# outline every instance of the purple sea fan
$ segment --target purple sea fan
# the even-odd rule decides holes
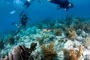
[[[19,47],[15,47],[12,52],[13,56],[13,60],[21,60],[21,49]]]

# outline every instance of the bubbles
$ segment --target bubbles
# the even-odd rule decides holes
[[[31,0],[26,0],[29,1]]]
[[[14,2],[14,4],[17,8],[21,6],[23,3],[21,0],[14,0],[13,4]]]

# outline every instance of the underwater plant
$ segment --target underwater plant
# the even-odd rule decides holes
[[[4,44],[3,40],[0,40],[0,50],[4,48]]]
[[[62,29],[60,27],[59,29],[55,28],[54,30],[56,30],[54,32],[56,36],[60,36],[62,33]]]
[[[73,16],[71,15],[70,17],[66,15],[66,17],[65,22],[67,23],[65,23],[67,27],[70,27],[71,23],[72,25],[73,20]]]
[[[88,18],[82,17],[77,17],[75,18],[81,22],[85,22],[87,19]]]
[[[10,44],[14,44],[15,40],[14,36],[12,35],[10,35],[7,39],[8,43]]]
[[[9,53],[9,56],[5,56],[5,58],[3,59],[4,58],[0,58],[0,60],[30,60],[34,60],[32,56],[31,55],[32,51],[34,51],[37,45],[37,43],[31,43],[31,44],[30,48],[27,48],[23,45],[19,45],[19,46],[14,48],[12,52],[13,53]],[[13,55],[12,56],[12,54],[13,54]]]
[[[43,27],[43,25],[38,23],[39,24],[35,26],[37,26],[37,28],[42,29]]]
[[[30,49],[29,49],[32,54],[32,50],[33,51],[36,49],[37,43],[31,43]]]
[[[59,19],[58,17],[57,21],[58,19],[58,23],[63,24],[65,24],[66,20],[65,22],[65,19]]]
[[[49,44],[46,48],[44,44],[41,46],[42,50],[42,53],[44,57],[44,60],[52,60],[53,58],[57,58],[58,56],[58,55],[54,49],[54,45],[53,42],[50,42],[50,46]]]
[[[48,17],[47,17],[43,19],[42,22],[44,24],[46,24],[52,21],[52,19]]]
[[[90,31],[90,22],[88,20],[88,22],[84,24],[84,26],[83,30],[87,33],[89,33]]]
[[[67,28],[66,26],[64,33],[66,37],[72,40],[75,38],[75,32],[72,26],[69,27],[71,28]]]
[[[64,60],[79,60],[80,56],[81,58],[82,52],[82,45],[80,45],[79,50],[80,51],[76,51],[75,48],[73,49],[68,50],[64,48],[60,50],[64,52]]]
[[[82,31],[84,27],[84,23],[82,23],[78,20],[76,20],[75,19],[74,24],[73,26],[75,30],[81,29]]]
[[[36,37],[36,41],[37,39],[38,41],[41,46],[44,42],[45,36],[44,36],[40,38],[38,37]]]
[[[33,57],[31,55],[32,51],[34,51],[36,49],[37,43],[31,43],[31,44],[30,48],[27,48],[24,46],[19,45],[20,49],[22,50],[21,54],[22,60],[33,60]]]
[[[55,22],[50,22],[49,25],[50,29],[51,27],[52,29],[55,24]]]
[[[76,19],[74,22],[74,26],[73,26],[76,31],[79,29],[83,30],[87,33],[89,33],[90,31],[90,22],[89,21],[87,22],[80,22],[80,21]]]
[[[20,40],[18,39],[21,37],[17,36],[15,38],[16,40]]]

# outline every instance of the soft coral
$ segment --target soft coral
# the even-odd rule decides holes
[[[80,57],[82,53],[82,45],[80,45],[79,50],[77,53],[75,49],[68,50],[63,48],[62,51],[64,51],[64,60],[78,60]]]

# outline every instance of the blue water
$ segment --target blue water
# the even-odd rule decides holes
[[[90,0],[68,0],[74,4],[74,8],[73,8],[66,12],[64,9],[57,10],[56,7],[58,5],[54,4],[53,4],[45,0],[41,0],[42,4],[40,4],[36,1],[35,0],[32,4],[25,12],[28,16],[28,17],[32,18],[32,20],[28,20],[28,24],[32,24],[33,23],[42,21],[43,19],[47,17],[55,19],[59,18],[63,18],[67,15],[71,15],[71,14],[75,17],[79,16],[80,17],[90,17]],[[21,11],[19,11],[16,13],[12,15],[9,13],[13,10],[15,10],[24,3],[25,0],[20,0],[22,1],[18,0],[6,0],[8,1],[4,0],[0,0],[0,35],[4,33],[5,31],[5,33],[15,29],[17,29],[15,25],[11,25],[12,22],[18,22],[19,20],[19,15]],[[15,2],[18,1],[17,3]]]

